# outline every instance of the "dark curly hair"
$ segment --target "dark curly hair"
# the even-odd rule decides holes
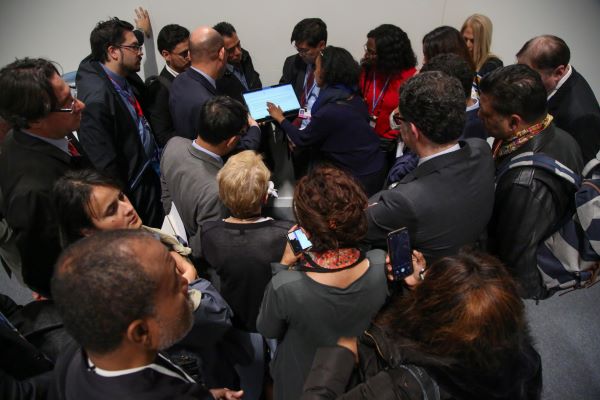
[[[360,71],[360,68],[358,63],[348,51],[342,48],[333,46],[327,46],[321,53],[320,57],[321,65],[321,76],[324,82],[328,85],[333,85],[340,84],[355,88],[358,83]]]
[[[546,115],[547,111],[547,93],[540,76],[536,71],[525,65],[521,64],[516,64],[505,67],[496,69],[484,77],[480,84],[480,90],[482,95],[489,96],[493,109],[498,113],[504,116],[508,116],[516,114],[522,117],[526,122],[531,123],[535,122]]]
[[[377,70],[386,73],[394,73],[406,70],[416,66],[417,62],[416,57],[407,34],[400,28],[391,24],[382,24],[368,33],[366,38],[371,38],[375,41],[377,56],[376,66]]]
[[[465,97],[463,87],[457,78],[449,76],[439,71],[433,71],[416,74],[402,85],[400,91],[400,112],[407,121],[412,123],[431,141],[438,144],[446,144],[458,139],[463,131],[466,117],[465,112]]]
[[[428,33],[423,37],[423,52],[425,60],[424,61],[425,63],[437,55],[445,53],[453,53],[462,57],[469,65],[474,70],[476,70],[475,66],[466,44],[460,32],[455,28],[448,26],[441,26]]]
[[[147,271],[132,246],[148,246],[150,241],[155,241],[152,235],[138,230],[117,230],[98,233],[78,241],[63,252],[57,262],[51,285],[55,303],[66,329],[80,345],[88,351],[100,354],[106,354],[116,349],[121,343],[129,325],[135,320],[154,315],[158,283]]]
[[[367,230],[367,221],[365,211],[368,199],[359,184],[347,173],[330,165],[322,165],[317,167],[299,181],[294,192],[294,211],[297,222],[310,234],[310,239],[313,244],[313,249],[318,252],[333,249],[349,247],[355,247],[366,234]]]
[[[134,30],[134,27],[128,22],[115,17],[105,21],[99,22],[92,31],[90,35],[90,45],[93,60],[103,63],[109,60],[108,49],[111,46],[117,46],[123,44],[125,32]]]

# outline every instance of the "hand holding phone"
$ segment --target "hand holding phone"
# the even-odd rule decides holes
[[[387,238],[388,250],[389,255],[392,268],[392,273],[394,280],[399,281],[409,276],[413,273],[412,258],[412,254],[409,235],[407,228],[401,228],[389,233]]]
[[[291,247],[291,248],[295,255],[298,255],[303,252],[309,250],[312,246],[312,244],[302,229],[299,227],[287,233],[287,239]]]

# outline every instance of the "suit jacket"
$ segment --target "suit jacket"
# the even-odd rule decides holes
[[[169,105],[175,127],[176,135],[193,140],[198,136],[199,112],[202,106],[209,100],[218,95],[217,91],[206,78],[192,68],[188,68],[185,72],[181,73],[173,82],[170,92]],[[236,147],[236,151],[247,150],[255,150],[259,149],[261,140],[261,130],[257,127],[250,127],[241,138]]]
[[[461,148],[457,151],[439,156],[425,162],[407,175],[392,189],[382,191],[370,199],[367,214],[369,226],[366,241],[378,247],[385,248],[387,233],[403,227],[408,227],[412,247],[422,252],[427,260],[428,265],[440,257],[456,254],[461,246],[475,244],[485,230],[492,213],[494,197],[494,164],[489,145],[481,139],[468,139],[459,143]]]
[[[171,87],[169,99],[169,105],[177,136],[185,137],[192,140],[196,138],[198,134],[199,112],[203,104],[217,95],[217,91],[205,77],[190,67],[175,78]]]
[[[304,85],[304,81],[307,67],[307,65],[298,54],[287,57],[284,63],[282,75],[280,79],[280,84],[287,83],[291,83],[299,100],[301,98]]]
[[[225,210],[219,198],[218,187],[216,176],[223,164],[209,155],[193,147],[191,139],[176,137],[169,141],[164,151],[161,163],[162,200],[165,213],[169,213],[173,201],[181,217],[188,236],[188,241],[196,258],[200,253],[200,237],[199,226],[203,221],[219,219],[226,216]]]
[[[553,115],[556,126],[566,131],[572,135],[578,143],[582,151],[584,163],[595,157],[600,149],[600,108],[592,90],[586,80],[571,66],[572,70],[572,74],[551,98],[548,102],[548,112]]]
[[[247,90],[237,77],[231,71],[226,70],[223,76],[216,81],[217,89],[218,93],[229,96],[239,101],[243,104],[245,103],[242,94],[243,93],[249,90],[253,90],[262,88],[262,83],[259,74],[255,70],[249,52],[242,48],[241,69],[244,74],[248,88]]]
[[[14,232],[16,245],[21,256],[22,274],[25,283],[34,290],[48,295],[50,290],[50,281],[54,265],[61,250],[57,218],[51,206],[51,191],[55,181],[69,170],[91,166],[85,156],[75,158],[53,145],[15,129],[5,139],[0,156],[0,185],[4,200],[4,208],[2,212],[6,217],[7,222]],[[79,148],[81,154],[84,154],[83,149]]]
[[[121,181],[125,192],[146,225],[157,227],[162,224],[163,216],[160,204],[160,179],[150,164],[140,139],[138,129],[127,107],[113,85],[100,63],[84,58],[78,69],[76,79],[79,97],[86,105],[82,115],[79,137],[82,145],[94,166],[100,171]],[[139,92],[139,77],[137,79],[127,78],[139,103],[144,104],[143,94]]]
[[[146,82],[148,88],[147,92],[148,114],[148,119],[151,125],[155,139],[159,147],[163,148],[171,137],[175,136],[175,128],[171,116],[169,106],[169,101],[170,87],[175,77],[164,67],[159,76],[150,77]]]

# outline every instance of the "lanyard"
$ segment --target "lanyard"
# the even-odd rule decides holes
[[[120,86],[113,78],[109,76],[109,78],[112,82],[116,90],[121,94],[125,96],[135,111],[138,118],[139,119],[144,117],[141,107],[137,98],[126,90],[120,87]]]
[[[312,85],[307,92],[307,88],[308,78],[309,74],[306,74],[305,77],[303,89],[304,93],[304,99],[307,104],[308,100],[313,91],[316,86],[316,80],[314,76],[314,70],[311,69],[310,73],[312,73],[313,77],[313,81]],[[301,106],[306,106],[306,104],[305,104]]]
[[[379,103],[385,92],[389,83],[390,79],[390,77],[387,78],[383,87],[377,99],[375,99],[376,95],[376,78],[375,73],[373,73],[373,77],[372,84],[373,90],[372,105],[371,114],[373,114],[375,109]]]

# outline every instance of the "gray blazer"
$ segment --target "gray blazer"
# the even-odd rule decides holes
[[[165,213],[170,212],[171,202],[175,204],[184,224],[185,229],[188,236],[188,241],[194,255],[200,254],[200,241],[199,226],[203,221],[214,220],[225,217],[226,211],[219,198],[218,187],[216,176],[223,164],[209,155],[193,147],[192,140],[180,137],[174,137],[166,144],[161,160],[161,180],[162,192],[161,199]]]

